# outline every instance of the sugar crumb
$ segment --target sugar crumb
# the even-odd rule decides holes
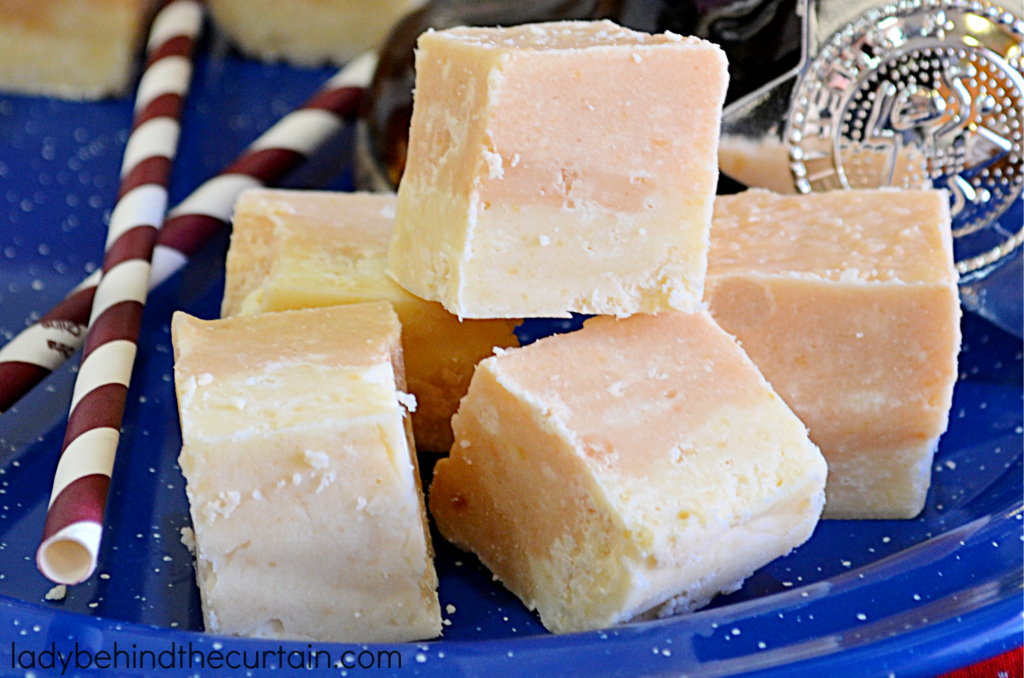
[[[304,450],[304,459],[305,463],[315,470],[321,470],[328,467],[330,464],[329,456],[324,452],[320,452],[309,450]]]
[[[860,271],[856,268],[850,268],[842,271],[839,277],[839,282],[847,283],[858,282],[860,279]]]
[[[320,482],[315,492],[318,494],[328,487],[336,478],[336,474],[332,471],[328,471],[321,476]]]
[[[180,531],[181,536],[180,541],[186,547],[190,553],[194,556],[196,551],[195,544],[195,539],[193,530],[189,527],[183,527]]]
[[[235,491],[230,491],[226,492],[219,492],[216,500],[208,502],[202,509],[202,513],[211,524],[215,519],[218,514],[225,518],[229,518],[234,509],[239,505],[241,497],[239,492]]]
[[[504,174],[503,165],[503,160],[500,154],[485,148],[483,151],[484,158],[488,166],[488,177],[491,179],[502,179]]]
[[[67,589],[66,585],[61,584],[53,587],[45,594],[45,600],[56,601],[65,599]]]
[[[414,413],[417,409],[418,404],[415,395],[397,390],[396,394],[398,402],[410,413]]]

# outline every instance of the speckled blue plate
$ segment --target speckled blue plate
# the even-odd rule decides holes
[[[930,676],[1006,650],[1022,642],[1022,346],[1019,340],[968,314],[964,320],[964,344],[949,431],[941,441],[926,510],[914,521],[822,522],[808,544],[757,572],[742,590],[693,615],[555,638],[475,560],[434,535],[445,629],[440,641],[387,648],[259,641],[204,635],[191,559],[178,534],[189,522],[183,479],[175,461],[181,443],[173,389],[169,320],[176,308],[207,318],[216,317],[223,286],[223,239],[149,297],[112,485],[99,569],[90,581],[69,590],[63,601],[43,600],[51,585],[36,570],[33,561],[59,452],[74,375],[70,365],[58,371],[0,420],[0,672],[59,673],[46,649],[72,655],[65,676],[76,673],[75,663],[110,666],[116,643],[118,666],[140,674],[240,674],[256,660],[261,668],[299,666],[317,649],[321,669],[344,660],[340,675],[362,672],[358,662],[390,674],[435,676],[642,675]],[[0,95],[0,346],[42,313],[99,264],[131,111],[130,101],[81,104]],[[184,120],[183,143],[172,182],[172,204],[223,166],[257,134],[309,95],[330,72],[268,67],[223,55],[201,58]],[[350,188],[345,139],[290,184]],[[523,340],[571,327],[574,323],[532,322],[522,328]],[[390,671],[381,649],[395,650]],[[179,654],[189,643],[200,655]]]

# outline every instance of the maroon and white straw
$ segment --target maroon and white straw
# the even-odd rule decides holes
[[[376,56],[368,53],[354,60],[329,81],[307,102],[281,120],[253,142],[230,166],[198,188],[170,213],[159,232],[152,258],[150,286],[154,287],[178,270],[219,230],[227,226],[236,197],[243,189],[277,183],[340,130],[345,120],[355,118],[363,93],[370,82],[376,65]],[[85,341],[86,327],[100,275],[98,271],[84,280],[42,318],[22,332],[0,350],[0,412],[6,411],[32,388],[77,351]]]
[[[228,227],[235,201],[240,193],[247,189],[278,182],[342,129],[346,120],[356,117],[362,97],[372,78],[378,58],[370,52],[355,59],[333,77],[306,103],[280,120],[252,143],[229,167],[202,185],[171,211],[160,235],[153,258],[153,286],[157,285],[182,267],[194,253],[220,229]]]
[[[108,486],[118,442],[122,415],[136,351],[136,343],[148,287],[150,262],[158,230],[164,219],[170,170],[178,145],[182,104],[192,76],[192,52],[203,23],[202,4],[196,0],[171,0],[155,15],[147,47],[147,60],[137,91],[132,130],[124,151],[118,199],[110,219],[101,274],[93,295],[83,356],[73,393],[68,424],[56,472],[41,543],[36,556],[37,566],[46,577],[59,584],[77,584],[93,573],[98,553]]]

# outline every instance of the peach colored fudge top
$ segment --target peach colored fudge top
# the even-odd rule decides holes
[[[711,249],[709,253],[709,276],[756,271],[760,274],[823,279],[844,282],[956,283],[957,275],[951,264],[952,240],[948,230],[934,228],[934,224],[948,222],[948,199],[946,191],[847,190],[787,197],[757,188],[736,196],[719,196],[715,202]]]

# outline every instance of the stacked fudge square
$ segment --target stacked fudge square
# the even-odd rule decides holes
[[[421,35],[416,58],[417,82],[406,173],[396,196],[259,190],[244,194],[236,207],[222,320],[175,319],[176,376],[183,433],[182,466],[188,482],[206,627],[228,633],[360,642],[434,637],[441,627],[424,501],[416,472],[416,449],[450,453],[437,461],[427,505],[443,537],[480,558],[554,632],[571,632],[696,609],[810,538],[824,509],[837,518],[912,517],[923,506],[933,446],[945,428],[956,369],[959,312],[944,192],[848,192],[840,196],[786,197],[755,191],[715,201],[718,130],[727,81],[725,56],[713,44],[668,33],[651,36],[604,22],[565,22],[504,29],[460,28]],[[567,317],[572,313],[596,314],[578,331],[519,347],[511,330],[521,318]]]
[[[462,317],[568,317],[571,312],[602,314],[577,333],[557,336],[481,361],[453,423],[456,445],[436,466],[428,503],[440,531],[450,541],[472,552],[554,632],[589,630],[661,611],[695,610],[721,591],[733,591],[756,569],[808,539],[823,507],[826,465],[804,428],[733,340],[700,308],[717,176],[716,149],[728,69],[723,53],[710,43],[669,34],[649,36],[604,22],[521,27],[502,31],[464,28],[421,36],[417,58],[417,86],[407,165],[399,191],[395,231],[389,252],[389,269],[402,286]]]

